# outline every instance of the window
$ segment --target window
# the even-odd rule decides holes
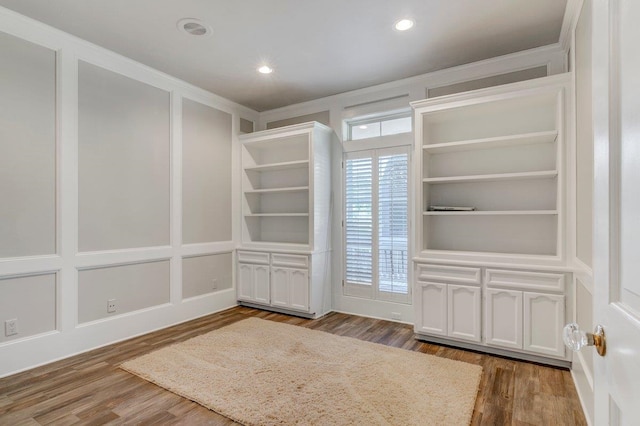
[[[409,303],[408,270],[408,167],[409,147],[395,147],[382,149],[346,153],[345,159],[345,217],[344,227],[345,249],[345,294],[349,295]]]
[[[381,118],[354,121],[349,123],[349,140],[357,140],[369,138],[403,133],[412,132],[412,119],[410,115],[402,114],[404,115],[394,115]]]

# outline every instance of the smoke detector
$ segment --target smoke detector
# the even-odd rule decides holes
[[[188,35],[195,36],[210,36],[212,32],[211,27],[205,23],[197,19],[191,18],[185,18],[177,21],[177,28],[182,32]]]

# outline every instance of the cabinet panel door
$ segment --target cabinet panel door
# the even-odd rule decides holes
[[[293,309],[308,311],[309,309],[309,284],[308,271],[303,269],[290,269],[290,307]]]
[[[485,326],[486,344],[510,348],[522,349],[523,342],[522,335],[522,292],[518,291],[487,289],[486,292]]]
[[[272,267],[271,272],[271,282],[272,286],[271,303],[274,306],[285,307],[289,307],[290,303],[289,295],[290,281],[290,274],[289,269],[277,267]]]
[[[417,301],[416,320],[416,331],[431,334],[447,336],[447,285],[443,284],[426,282],[418,282],[417,294],[416,303]]]
[[[237,295],[239,300],[254,301],[254,265],[248,264],[238,263],[238,293]]]
[[[254,271],[254,292],[255,296],[254,300],[259,303],[263,303],[268,304],[270,301],[270,281],[269,266],[263,265],[253,265]]]
[[[448,303],[447,307],[448,315],[448,336],[476,342],[480,342],[481,338],[481,289],[478,287],[455,285],[448,284]]]
[[[565,320],[565,306],[564,296],[525,292],[524,295],[524,349],[530,351],[542,354],[565,357],[565,347],[562,340],[562,331]]]

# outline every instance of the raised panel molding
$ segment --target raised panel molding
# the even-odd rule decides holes
[[[0,277],[0,320],[2,328],[0,332],[0,345],[11,341],[39,335],[57,330],[56,307],[56,300],[58,292],[58,274],[53,272],[30,275]],[[11,336],[5,336],[4,321],[16,319],[18,333]]]
[[[485,330],[486,344],[517,349],[522,349],[523,344],[522,333],[522,292],[518,291],[504,290],[486,289]]]
[[[290,273],[287,269],[279,267],[271,267],[271,305],[287,308],[290,304]]]
[[[477,287],[454,285],[448,285],[448,300],[447,304],[448,310],[448,335],[451,337],[477,342],[481,342],[481,289]]]
[[[46,325],[31,335],[25,319],[18,339],[0,347],[0,378],[5,376],[59,359],[225,309],[236,305],[236,289],[225,289],[186,300],[182,298],[182,259],[187,256],[210,255],[235,250],[239,229],[236,216],[232,214],[230,241],[182,246],[182,164],[181,99],[188,98],[231,115],[231,168],[238,168],[239,152],[235,137],[240,117],[257,122],[259,113],[85,41],[0,7],[0,33],[34,44],[34,49],[45,48],[52,68],[36,66],[29,60],[23,61],[30,73],[50,72],[52,92],[37,84],[28,84],[33,95],[43,101],[31,102],[31,96],[19,98],[28,107],[27,115],[35,124],[30,133],[49,125],[52,129],[50,167],[32,158],[31,165],[40,169],[35,173],[24,167],[23,172],[45,185],[50,194],[43,198],[31,190],[21,192],[36,198],[24,201],[47,202],[34,211],[41,220],[31,228],[40,243],[21,238],[30,249],[16,254],[0,252],[0,274],[3,280],[8,277],[57,274],[54,293],[45,307],[36,307],[36,299],[18,303],[15,298],[9,299],[16,308],[38,309],[43,314],[54,313]],[[165,144],[170,155],[171,169],[161,178],[167,194],[171,191],[164,219],[159,220],[166,233],[162,242],[143,243],[141,247],[124,249],[117,248],[83,247],[91,252],[78,253],[78,188],[82,183],[79,171],[78,120],[88,110],[78,103],[78,71],[80,61],[133,80],[141,85],[163,92],[170,105],[162,119],[172,144]],[[86,276],[98,268],[163,261],[170,263],[170,270],[167,275],[169,303],[164,303],[166,292],[162,291],[163,301],[150,307],[135,309],[125,315],[112,315],[98,320],[78,323],[79,299],[78,277]],[[52,104],[51,120],[38,113],[40,108],[50,108],[45,98],[51,95]],[[0,138],[12,142],[7,146],[12,150],[21,145],[18,138]],[[239,181],[233,175],[231,193],[239,191]],[[239,210],[239,200],[231,199],[233,214]],[[96,309],[106,312],[106,301],[101,299]],[[147,222],[160,217],[155,210]],[[21,57],[25,59],[27,51],[20,47]],[[8,242],[0,230],[0,241]],[[146,223],[132,232],[141,232]],[[14,66],[21,66],[5,57]]]
[[[238,287],[238,298],[241,300],[252,300],[255,298],[254,293],[254,286],[253,282],[254,278],[254,266],[250,264],[238,263],[238,281],[237,279]]]
[[[453,266],[448,266],[428,264],[417,264],[417,279],[430,280],[439,280],[459,283],[474,284],[481,284],[481,272],[480,268],[461,267]]]
[[[536,290],[560,292],[565,292],[565,275],[560,273],[549,273],[522,271],[516,271],[492,269],[486,269],[485,274],[485,283],[487,286],[512,288],[527,290]]]
[[[445,284],[426,282],[417,282],[417,292],[418,300],[416,300],[417,330],[421,332],[443,336],[447,336],[447,285]]]
[[[290,308],[305,311],[309,310],[309,278],[307,270],[299,269],[292,269],[290,272]]]
[[[561,295],[555,295],[524,292],[524,349],[530,351],[553,356],[565,356],[565,347],[562,340],[562,330],[565,320],[565,297]]]
[[[255,300],[260,303],[264,303],[266,304],[270,303],[270,273],[269,266],[263,265],[254,265],[254,290]]]

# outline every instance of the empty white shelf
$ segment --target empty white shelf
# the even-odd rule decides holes
[[[521,172],[515,173],[488,174],[486,175],[459,176],[445,177],[435,177],[422,179],[424,183],[435,184],[455,183],[478,182],[484,181],[485,182],[505,180],[537,179],[548,179],[555,178],[558,174],[557,170],[553,170],[551,171]]]
[[[459,151],[465,151],[475,149],[487,149],[508,146],[523,145],[541,143],[551,143],[556,140],[558,132],[555,130],[551,131],[547,131],[505,136],[444,143],[430,144],[422,146],[424,150],[434,154]]]

